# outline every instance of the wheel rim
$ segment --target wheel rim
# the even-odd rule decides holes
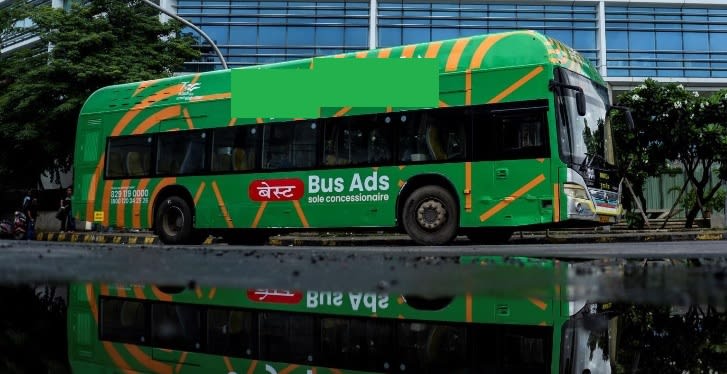
[[[175,236],[183,229],[184,225],[184,215],[182,211],[179,207],[175,206],[170,206],[166,211],[163,220],[163,228],[166,234],[170,236]]]
[[[418,207],[416,213],[416,219],[419,226],[427,230],[431,231],[439,229],[447,220],[447,212],[442,202],[436,199],[429,199],[422,202]]]

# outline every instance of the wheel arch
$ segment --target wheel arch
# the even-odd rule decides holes
[[[404,207],[404,203],[408,197],[412,193],[418,188],[428,185],[438,185],[447,190],[453,197],[458,208],[460,207],[460,201],[459,194],[457,193],[453,183],[448,178],[441,174],[431,173],[426,174],[420,174],[408,179],[399,191],[396,204],[396,216],[397,226],[399,229],[403,229],[401,215]],[[461,223],[457,222],[458,226]],[[461,221],[461,214],[459,220]]]
[[[190,192],[184,187],[180,185],[170,185],[163,188],[157,195],[153,203],[152,220],[150,223],[152,229],[156,228],[156,218],[159,207],[164,200],[172,196],[177,196],[183,199],[187,203],[190,208],[192,219],[192,228],[194,229],[196,218],[196,207]]]

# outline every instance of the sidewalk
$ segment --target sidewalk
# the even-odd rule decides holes
[[[627,230],[623,229],[606,231],[584,230],[556,230],[515,232],[510,240],[511,244],[579,243],[639,242],[646,241],[725,240],[727,230],[698,229],[640,230]],[[282,235],[274,235],[269,238],[268,244],[274,246],[399,246],[414,245],[413,241],[406,234],[377,232],[371,233],[317,232],[300,232]],[[58,232],[39,232],[36,239],[43,241],[57,241],[120,244],[140,244],[147,245],[162,244],[157,236],[150,232],[109,233],[89,232],[62,233]],[[455,243],[465,245],[473,244],[463,235],[456,238]],[[225,242],[220,238],[210,237],[203,243],[208,245]]]

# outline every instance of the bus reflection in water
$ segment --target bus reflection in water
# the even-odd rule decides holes
[[[94,373],[121,370],[187,373],[349,373],[360,372],[383,373],[555,373],[610,372],[609,352],[614,352],[615,318],[602,305],[567,301],[556,282],[528,294],[500,297],[469,294],[431,299],[409,295],[307,290],[204,288],[191,289],[149,286],[76,283],[71,286],[68,312],[70,361],[75,373]],[[528,271],[545,271],[560,276],[560,264],[547,260],[522,259]]]

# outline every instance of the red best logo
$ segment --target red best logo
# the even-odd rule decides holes
[[[298,200],[302,198],[304,194],[304,184],[302,180],[294,178],[289,179],[256,180],[249,184],[248,192],[250,199],[254,201],[279,201]]]
[[[273,303],[280,304],[297,304],[302,300],[303,296],[302,292],[280,289],[247,289],[247,295],[248,299],[255,302]]]

